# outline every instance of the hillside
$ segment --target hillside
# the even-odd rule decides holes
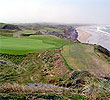
[[[91,74],[87,71],[73,71],[68,68],[68,66],[66,66],[65,62],[62,56],[61,55],[61,50],[49,50],[51,51],[47,51],[39,53],[34,54],[22,55],[10,55],[2,54],[1,57],[3,61],[1,62],[1,66],[5,66],[3,67],[1,67],[0,82],[1,83],[5,84],[6,83],[15,83],[27,85],[29,83],[44,83],[56,85],[65,87],[73,91],[72,93],[79,93],[85,95],[85,97],[94,98],[95,98],[99,95],[100,98],[104,98],[109,95],[109,91],[108,91],[110,83],[102,79],[99,79],[95,76]],[[43,86],[42,84],[42,88],[40,88],[43,92]],[[11,88],[6,85],[7,86],[6,90],[7,92],[7,88]],[[16,86],[15,84],[15,88],[17,88]],[[30,84],[29,86],[32,88]],[[54,91],[54,88],[53,90],[50,91]],[[37,87],[36,84],[35,87]],[[92,89],[92,90],[90,89],[91,87]],[[96,90],[97,92],[97,93],[95,92]],[[91,95],[88,94],[90,93]],[[102,95],[103,93],[103,96],[101,96]],[[4,64],[3,62],[4,60]],[[2,86],[1,88],[3,88]],[[36,89],[35,91],[37,91]],[[13,85],[12,86],[13,88]],[[99,94],[100,92],[100,95]]]
[[[75,44],[65,46],[63,47],[62,54],[63,56],[67,62],[67,64],[72,68],[70,69],[77,70],[83,70],[91,72],[93,74],[94,74],[99,77],[110,77],[110,66],[109,68],[110,64],[110,57],[106,56],[106,52],[105,54],[98,51],[96,51],[96,46],[92,45],[77,43],[73,43]]]
[[[48,34],[39,35],[39,34],[34,34],[36,30],[22,29],[24,30],[17,32],[12,33],[20,36],[19,37],[19,38],[11,36],[12,37],[4,36],[0,36],[0,99],[3,100],[11,99],[24,100],[109,100],[110,96],[110,67],[109,69],[110,63],[110,52],[101,46],[85,44],[79,43],[76,39],[70,38],[59,38],[60,31],[67,29],[65,33],[70,35],[74,33],[72,33],[68,31],[69,26],[52,26],[46,26],[43,25],[35,27],[36,26],[28,26],[28,27],[32,28],[33,27],[38,29],[38,28],[43,30],[44,27],[50,31],[56,31],[59,33],[56,38],[56,36]],[[34,35],[24,36],[21,34],[33,34]],[[52,29],[55,28],[54,30]]]

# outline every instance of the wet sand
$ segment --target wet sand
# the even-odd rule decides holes
[[[78,35],[78,40],[83,43],[94,44],[100,45],[105,48],[109,50],[110,52],[110,33],[102,31],[96,30],[98,29],[96,28],[100,26],[85,26],[83,27],[79,27],[76,29],[78,33],[79,37]]]
[[[84,27],[80,27],[76,28],[76,29],[78,33],[78,40],[82,43],[86,43],[86,40],[92,35],[88,33],[84,31],[83,32]]]

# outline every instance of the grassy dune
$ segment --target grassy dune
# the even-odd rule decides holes
[[[79,43],[72,43],[68,41],[57,38],[53,36],[36,36],[38,37],[22,38],[0,37],[2,43],[6,44],[6,47],[9,51],[9,47],[13,48],[15,48],[11,50],[13,54],[9,54],[10,52],[5,49],[4,50],[7,54],[0,53],[0,83],[4,85],[0,85],[0,99],[9,99],[7,98],[14,99],[13,94],[17,98],[23,95],[23,98],[39,98],[42,100],[45,98],[50,99],[50,98],[54,100],[69,100],[67,99],[74,100],[87,100],[83,98],[90,98],[90,100],[94,100],[97,98],[102,98],[102,100],[107,100],[107,97],[108,99],[110,94],[109,91],[110,83],[107,81],[98,78],[92,74],[90,73],[94,73],[96,75],[102,74],[103,75],[108,74],[110,70],[106,69],[109,68],[109,62],[108,64],[103,56],[103,54],[100,58],[101,53],[94,50],[94,46],[92,45],[83,44]],[[51,84],[64,87],[62,89],[68,88],[67,90],[59,91],[59,88],[57,93],[56,88],[51,90],[52,91],[46,90],[44,89],[46,88],[35,88],[33,89],[30,85],[29,88],[26,87],[28,83],[37,83],[39,82],[49,84]],[[29,48],[33,50],[33,53],[30,52],[29,49],[27,51],[24,49]],[[56,48],[61,48],[59,47],[63,47],[63,49],[55,49]],[[55,50],[48,50],[50,49],[54,49]],[[29,94],[28,92],[33,92]],[[77,71],[77,70],[81,70],[82,71]],[[83,71],[83,70],[87,70],[88,71]],[[22,43],[21,45],[19,44]],[[36,46],[39,45],[38,47]],[[25,54],[28,53],[30,54]],[[19,94],[21,95],[16,95]]]
[[[88,99],[93,100],[102,98],[102,100],[106,100],[108,99],[110,94],[109,90],[110,85],[109,78],[106,82],[105,77],[110,73],[110,59],[109,54],[106,50],[93,45],[81,44],[83,43],[70,42],[70,40],[62,39],[52,36],[47,35],[35,36],[33,35],[29,37],[23,37],[19,38],[11,37],[0,36],[0,99],[11,99],[15,98],[18,99],[25,100],[24,98],[34,99],[38,99],[42,100],[44,99],[61,100],[87,100],[85,99],[83,98],[90,98]],[[50,87],[51,91],[47,89],[47,91],[42,85],[42,88],[32,88],[31,86],[27,87],[28,82],[29,83],[38,83],[38,82],[55,85],[59,87],[62,87],[63,90],[58,89],[56,92],[56,88],[54,89]],[[33,31],[25,31],[25,35],[32,32],[33,34]],[[102,79],[98,78],[97,76],[101,77],[104,76],[105,79]],[[64,89],[67,88],[66,90]]]

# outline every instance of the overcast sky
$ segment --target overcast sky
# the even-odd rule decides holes
[[[24,22],[29,23],[43,22],[58,23],[88,23],[105,24],[110,24],[110,0],[0,0],[0,22],[11,23],[20,23]]]

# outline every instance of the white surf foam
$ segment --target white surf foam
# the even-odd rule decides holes
[[[86,40],[86,43],[93,44],[95,44],[100,45],[104,47],[110,51],[110,33],[103,31],[102,28],[106,29],[106,27],[104,26],[90,26],[86,27],[82,30],[84,31],[92,35]]]

